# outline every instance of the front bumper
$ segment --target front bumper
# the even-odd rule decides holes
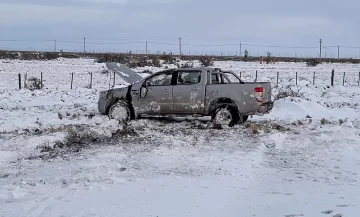
[[[265,114],[270,113],[271,110],[273,109],[274,101],[269,101],[271,102],[264,103],[259,106],[257,113],[261,114]]]

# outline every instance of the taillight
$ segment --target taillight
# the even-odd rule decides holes
[[[255,99],[259,102],[263,102],[263,94],[264,90],[263,87],[257,87],[254,89],[255,95],[254,93]]]

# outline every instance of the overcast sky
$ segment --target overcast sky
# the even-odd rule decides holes
[[[181,36],[183,45],[183,53],[215,53],[236,54],[240,49],[237,44],[242,43],[242,50],[247,49],[251,55],[264,55],[267,50],[276,55],[319,55],[319,39],[323,38],[323,55],[337,56],[337,47],[326,47],[338,45],[360,47],[360,25],[358,13],[360,6],[360,0],[301,0],[297,1],[289,0],[259,0],[255,1],[225,0],[220,1],[210,0],[0,0],[0,40],[12,39],[17,40],[30,40],[25,42],[0,42],[0,49],[34,49],[47,50],[54,49],[54,42],[36,42],[31,40],[57,40],[57,49],[82,51],[83,46],[80,42],[86,37],[86,48],[87,52],[98,51],[125,51],[129,50],[141,52],[145,50],[145,41],[149,41],[148,48],[151,52],[161,51],[179,53],[178,41]],[[360,48],[348,48],[342,47],[340,55],[359,55]],[[252,45],[278,45],[286,47],[316,47],[314,48],[281,48],[249,46]],[[220,45],[227,44],[222,46],[194,46],[197,45]],[[78,43],[60,42],[62,41],[73,41]],[[130,44],[119,43],[137,42]]]

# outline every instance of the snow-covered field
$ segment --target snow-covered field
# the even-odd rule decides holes
[[[167,121],[143,120],[133,121],[128,129],[116,132],[120,126],[97,113],[96,103],[99,91],[109,88],[110,76],[101,72],[106,68],[90,59],[74,60],[61,59],[54,61],[0,61],[0,217],[107,216],[262,216],[311,216],[358,216],[360,212],[360,192],[359,188],[360,172],[360,88],[358,84],[360,66],[349,64],[323,64],[316,67],[306,67],[304,63],[285,63],[267,64],[236,62],[215,62],[215,66],[236,71],[245,81],[253,81],[258,70],[258,81],[272,81],[274,96],[290,96],[277,100],[271,114],[250,119],[248,124],[229,129],[217,130],[208,128],[206,123],[198,121],[171,122]],[[80,148],[62,151],[52,149],[55,143],[66,140],[68,130],[75,127],[86,135],[80,139],[97,138],[89,145],[79,144]],[[32,91],[24,89],[18,90],[18,73],[40,77],[42,71],[45,89]],[[329,87],[332,68],[335,70],[335,86]],[[74,73],[74,89],[70,89],[71,73]],[[92,89],[88,89],[91,71],[93,75]],[[117,77],[116,86],[123,85],[123,81]],[[298,86],[295,86],[295,76],[298,72]],[[315,70],[315,85],[313,85],[313,74]],[[345,86],[342,86],[345,71]],[[161,69],[152,68],[155,72]]]

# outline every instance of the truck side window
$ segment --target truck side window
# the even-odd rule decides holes
[[[211,76],[212,80],[212,84],[219,84],[220,82],[219,75],[217,74],[212,74]]]
[[[201,72],[186,72],[180,71],[178,74],[177,84],[180,85],[189,85],[196,84],[200,83],[201,79]]]
[[[171,84],[172,76],[172,72],[163,72],[165,73],[161,73],[150,78],[146,81],[146,85],[149,86],[170,86]]]

